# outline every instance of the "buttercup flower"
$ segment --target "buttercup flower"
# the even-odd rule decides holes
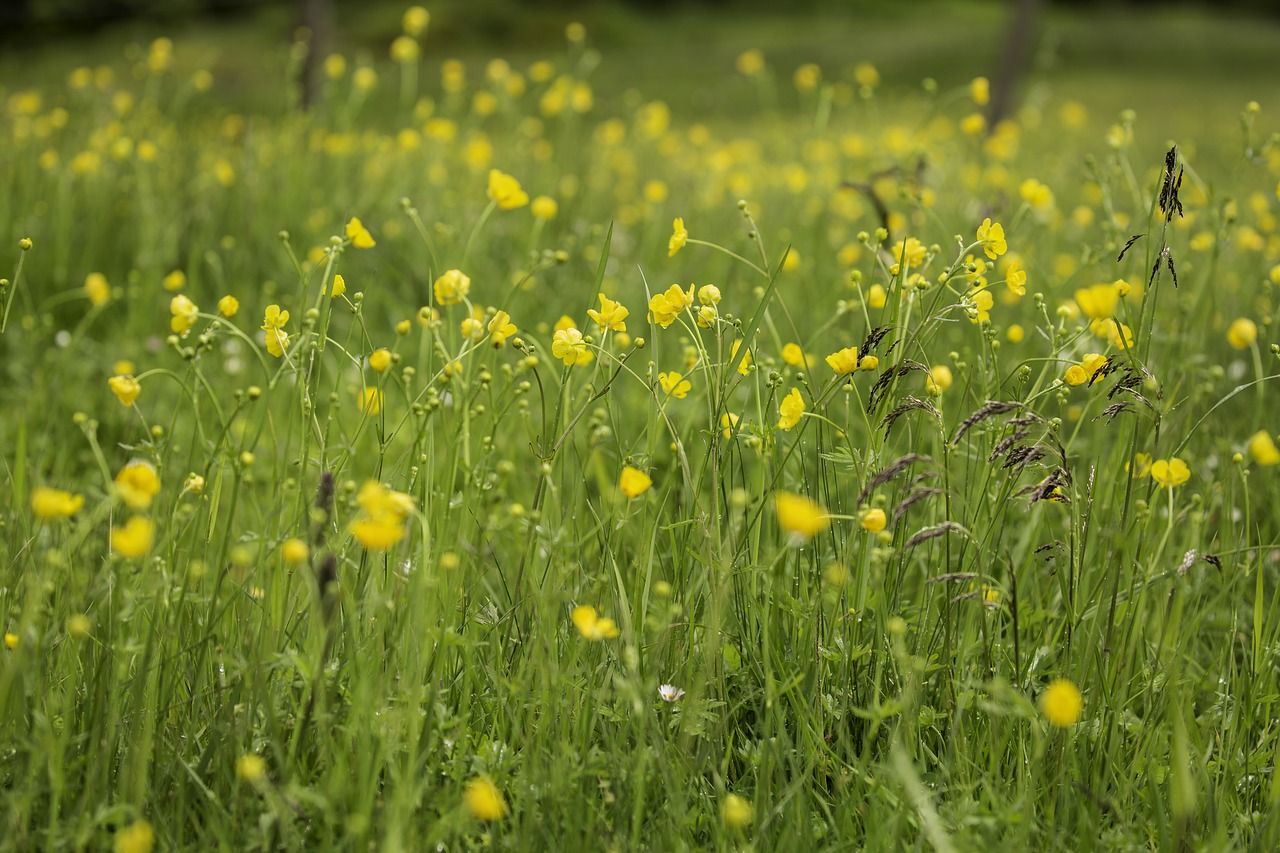
[[[187,280],[185,274],[182,270],[176,269],[166,275],[162,281],[162,285],[166,290],[175,292],[184,288]]]
[[[1026,292],[1026,285],[1027,275],[1026,271],[1021,269],[1019,261],[1014,260],[1009,266],[1005,272],[1006,278],[1006,285],[1010,291],[1018,296],[1024,296]]]
[[[340,274],[335,274],[333,280],[331,298],[337,298],[343,295],[347,290],[344,277]]]
[[[850,374],[859,368],[858,350],[854,347],[848,347],[826,356],[826,363],[839,375],[845,375]]]
[[[1152,464],[1150,472],[1152,477],[1160,486],[1171,489],[1188,481],[1190,475],[1190,471],[1187,465],[1182,459],[1175,457],[1169,460],[1159,459]]]
[[[687,293],[677,284],[672,284],[665,292],[658,294],[651,298],[649,306],[653,321],[663,328],[667,328],[673,323],[677,316],[692,304],[694,296],[694,286],[690,285]]]
[[[574,608],[571,614],[571,619],[582,637],[589,640],[596,641],[613,638],[619,636],[619,630],[613,619],[600,617],[594,607],[586,605],[581,605]]]
[[[392,353],[387,348],[379,348],[369,355],[369,364],[372,369],[379,373],[385,372],[391,365],[393,361]]]
[[[501,210],[509,210],[519,208],[529,204],[529,196],[521,187],[520,183],[512,176],[495,169],[491,169],[488,178],[488,196]]]
[[[598,296],[600,303],[600,310],[588,309],[587,314],[598,326],[601,334],[608,330],[626,332],[625,320],[629,315],[629,310],[618,302],[611,300],[601,292]]]
[[[257,753],[248,753],[239,757],[235,763],[235,774],[238,779],[253,784],[265,779],[267,767],[265,759]]]
[[[180,294],[173,297],[170,302],[171,320],[171,328],[173,332],[184,335],[188,332],[198,319],[199,308],[186,295]]]
[[[108,379],[109,388],[123,406],[131,406],[140,394],[141,388],[140,383],[131,375],[121,374],[113,376]]]
[[[558,215],[558,204],[555,199],[545,195],[541,195],[533,199],[531,206],[531,211],[536,218],[546,221],[553,219]]]
[[[110,300],[111,289],[104,275],[98,272],[92,272],[85,277],[84,288],[86,295],[93,306],[100,306],[105,304]]]
[[[1262,466],[1271,466],[1280,463],[1280,452],[1269,433],[1265,430],[1260,430],[1249,439],[1248,448],[1250,455],[1254,462]]]
[[[1007,244],[1002,226],[998,223],[992,223],[989,217],[977,228],[976,237],[987,257],[993,260],[1004,254],[1007,250]]]
[[[265,309],[264,322],[261,328],[265,333],[266,348],[273,357],[282,357],[289,344],[289,336],[283,329],[290,316],[288,311],[282,311],[277,304],[272,304]]]
[[[878,533],[886,528],[887,520],[885,510],[877,507],[868,509],[861,513],[859,519],[859,523],[863,530],[874,533]]]
[[[358,217],[352,217],[347,224],[345,228],[345,235],[351,242],[354,247],[360,249],[367,249],[375,246],[376,242],[369,231],[362,223]]]
[[[155,841],[155,835],[151,824],[145,820],[140,819],[119,829],[115,835],[114,849],[115,853],[152,853]]]
[[[463,797],[465,805],[473,818],[483,821],[498,821],[507,815],[508,808],[500,790],[487,776],[480,776],[468,782],[465,788]]]
[[[157,472],[152,464],[139,460],[128,462],[118,473],[114,482],[116,493],[125,504],[134,509],[141,510],[149,508],[155,495],[159,492],[161,485]]]
[[[1055,679],[1043,690],[1040,703],[1042,712],[1052,725],[1062,728],[1068,728],[1076,724],[1081,717],[1083,706],[1083,697],[1075,684],[1066,679]]]
[[[677,399],[684,399],[691,389],[691,382],[683,377],[679,372],[672,371],[659,373],[659,383],[665,393]]]
[[[553,356],[559,359],[567,366],[584,365],[590,362],[593,357],[586,344],[580,331],[575,328],[567,328],[556,331],[553,337],[552,350]]]
[[[686,245],[688,238],[688,233],[686,229],[682,218],[678,217],[673,220],[673,233],[669,239],[668,246],[669,257],[673,256],[682,248]]]
[[[831,522],[829,514],[818,504],[805,496],[783,491],[774,493],[774,503],[778,522],[783,531],[805,542],[829,527]]]
[[[754,819],[754,810],[750,802],[737,794],[729,793],[725,797],[721,804],[721,818],[727,828],[739,831],[749,827]]]
[[[517,333],[517,326],[511,322],[509,314],[502,310],[498,310],[486,326],[494,346],[502,346],[506,339]]]
[[[778,428],[785,430],[790,430],[797,425],[806,409],[806,405],[798,388],[793,388],[785,398],[780,402]]]
[[[652,486],[652,479],[645,473],[631,466],[625,466],[619,478],[619,489],[628,499],[632,499],[642,494]]]
[[[154,524],[146,517],[134,515],[130,517],[122,527],[112,527],[110,535],[111,550],[128,559],[138,559],[149,553],[154,545]]]
[[[929,375],[926,379],[926,389],[932,396],[939,396],[951,386],[953,381],[953,377],[951,369],[944,365],[936,365],[930,369]]]
[[[73,495],[66,491],[50,487],[40,486],[33,490],[31,496],[31,505],[33,513],[42,520],[55,520],[72,516],[83,506],[84,499],[83,495]]]
[[[436,300],[440,305],[449,305],[458,304],[468,295],[471,283],[470,278],[458,269],[449,269],[435,280],[433,287]]]
[[[1247,349],[1257,341],[1257,326],[1253,321],[1247,318],[1237,318],[1230,326],[1227,333],[1227,340],[1232,347],[1238,350]]]
[[[351,532],[366,550],[385,551],[401,540],[406,532],[404,522],[414,509],[414,501],[409,495],[391,490],[376,481],[371,480],[365,482],[357,495],[357,502],[363,512],[351,525]]]
[[[237,298],[231,295],[226,295],[221,298],[217,304],[219,312],[222,316],[229,318],[235,316],[239,309],[240,304]]]

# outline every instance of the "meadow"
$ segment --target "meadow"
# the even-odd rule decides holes
[[[986,121],[992,86],[972,57],[917,74],[870,56],[804,55],[744,23],[688,69],[699,85],[663,99],[665,58],[613,43],[641,72],[622,71],[589,26],[557,19],[557,48],[450,59],[429,10],[412,6],[366,37],[379,49],[316,53],[316,101],[304,110],[295,80],[311,49],[306,33],[250,66],[223,61],[201,36],[95,43],[80,58],[56,52],[0,80],[0,778],[0,849],[25,850],[992,850],[1273,850],[1280,846],[1280,583],[1280,336],[1280,124],[1259,80],[1189,71],[1208,91],[1199,111],[1154,76],[1126,91],[1148,102],[1120,105],[1088,75],[1036,71],[1007,120]],[[1240,32],[1237,61],[1249,53],[1249,24],[1215,22],[1197,33]],[[926,31],[889,19],[908,44]]]

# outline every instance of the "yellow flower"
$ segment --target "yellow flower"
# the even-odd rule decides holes
[[[186,295],[180,294],[173,297],[170,304],[171,317],[171,328],[173,332],[185,335],[195,323],[198,318],[199,309]]]
[[[754,810],[750,802],[737,794],[729,793],[725,797],[721,805],[721,814],[722,820],[727,827],[733,830],[740,831],[748,827],[754,821]]]
[[[944,365],[936,365],[930,369],[929,375],[926,379],[926,389],[932,396],[939,396],[949,388],[953,382],[953,376],[950,368]]]
[[[115,480],[115,491],[124,503],[133,509],[140,510],[149,508],[155,495],[159,492],[161,485],[157,472],[151,464],[140,460],[128,462],[117,474]]]
[[[721,415],[720,423],[723,429],[723,435],[725,439],[731,438],[733,430],[737,425],[739,421],[739,417],[735,414],[731,413],[725,413]]]
[[[857,64],[854,69],[854,73],[855,79],[859,85],[867,89],[874,89],[880,81],[880,76],[878,71],[872,63],[863,61]]]
[[[662,388],[668,395],[677,399],[684,399],[691,389],[691,382],[685,379],[679,372],[672,371],[659,373],[659,381]]]
[[[690,285],[687,293],[677,284],[672,284],[665,292],[655,295],[650,301],[649,306],[653,321],[657,323],[663,328],[669,327],[680,313],[687,309],[692,304],[694,296],[694,286]]]
[[[779,526],[787,533],[807,541],[828,528],[831,522],[829,514],[818,504],[805,496],[783,491],[774,493],[775,509]]]
[[[798,388],[793,388],[785,398],[779,403],[779,417],[778,428],[785,430],[790,430],[799,423],[802,415],[807,408]]]
[[[581,605],[574,608],[571,614],[571,619],[582,637],[589,640],[596,641],[613,638],[619,636],[619,630],[613,619],[599,616],[595,608],[587,605]]]
[[[688,238],[688,233],[686,229],[682,218],[678,217],[673,220],[673,231],[668,243],[668,249],[669,257],[673,256],[682,248],[686,245]]]
[[[883,285],[877,283],[872,285],[869,289],[867,295],[867,305],[874,309],[880,309],[884,307],[887,302],[887,292]]]
[[[417,37],[427,28],[430,18],[429,11],[420,6],[412,6],[405,11],[402,18],[402,25],[406,34]]]
[[[471,283],[470,278],[459,269],[449,269],[435,280],[433,287],[436,300],[440,305],[449,305],[458,304],[468,295]]]
[[[84,287],[86,295],[93,306],[102,306],[110,300],[111,289],[104,275],[98,272],[92,272],[86,276]]]
[[[859,523],[863,530],[874,533],[878,533],[885,529],[887,522],[886,512],[880,508],[869,508],[859,515]]]
[[[41,486],[34,489],[31,496],[31,504],[32,510],[37,517],[44,520],[54,520],[73,516],[83,505],[85,498],[81,495],[73,495],[66,491],[49,487]]]
[[[583,339],[581,332],[575,328],[559,329],[554,333],[552,347],[552,355],[559,359],[567,366],[584,365],[590,362],[593,357]]]
[[[140,394],[141,388],[140,384],[133,376],[122,374],[110,377],[107,382],[111,390],[123,406],[131,406]]]
[[[797,343],[789,343],[783,346],[782,355],[783,361],[790,366],[804,366],[806,358],[802,349]]]
[[[372,387],[366,387],[357,395],[357,406],[361,411],[371,415],[376,414],[380,411],[383,399],[383,394],[378,388]]]
[[[500,790],[487,776],[480,776],[468,782],[464,790],[464,803],[474,819],[485,821],[496,821],[506,816],[508,808]]]
[[[122,527],[112,527],[110,535],[110,544],[113,551],[128,559],[138,559],[149,553],[154,545],[154,524],[146,517],[134,515],[130,517]]]
[[[1171,489],[1188,481],[1190,474],[1189,468],[1184,461],[1179,458],[1175,457],[1169,460],[1159,459],[1152,464],[1150,473],[1153,479],[1161,486]]]
[[[358,217],[352,217],[347,224],[345,228],[345,235],[351,242],[354,247],[360,249],[367,249],[375,246],[376,242],[371,234]]]
[[[1040,702],[1042,713],[1052,725],[1062,728],[1068,728],[1076,724],[1081,717],[1083,706],[1083,698],[1075,684],[1068,680],[1059,678],[1052,681],[1043,691]]]
[[[995,259],[1007,252],[1007,244],[1002,226],[998,223],[993,224],[987,217],[978,228],[976,234],[977,240],[981,243],[981,247],[989,259]]]
[[[1128,285],[1121,280],[1114,283],[1099,283],[1091,285],[1087,288],[1077,289],[1074,294],[1075,299],[1084,315],[1093,320],[1106,319],[1111,318],[1115,313],[1120,299],[1124,294],[1122,290],[1127,292]]]
[[[877,356],[871,355],[866,355],[861,358],[858,365],[859,370],[868,371],[875,370],[878,366],[879,360]]]
[[[418,43],[412,36],[402,35],[394,39],[390,47],[389,55],[396,64],[408,65],[416,63],[420,54],[420,49]]]
[[[1066,384],[1072,387],[1077,387],[1088,381],[1089,376],[1081,365],[1072,365],[1064,372],[1063,379]]]
[[[989,322],[990,316],[989,312],[994,303],[993,297],[989,290],[984,289],[971,292],[966,298],[966,306],[972,322],[981,323]]]
[[[588,309],[587,314],[598,326],[601,334],[608,330],[626,332],[625,320],[629,315],[629,309],[600,293],[598,297],[600,301],[600,310]]]
[[[235,774],[238,779],[253,784],[259,782],[266,777],[266,761],[262,756],[256,753],[248,753],[237,758],[235,765]]]
[[[748,348],[740,364],[737,365],[737,371],[744,376],[748,375],[752,362],[752,354],[749,348]],[[739,349],[743,341],[739,340],[732,344],[729,362],[731,364],[737,363]]]
[[[198,495],[203,492],[205,485],[205,478],[193,472],[186,477],[183,487],[183,492]]]
[[[282,357],[289,344],[289,336],[283,329],[290,316],[288,311],[282,311],[277,304],[271,304],[265,309],[263,326],[259,327],[266,333],[265,340],[267,350],[273,357]]]
[[[1153,461],[1150,454],[1142,453],[1135,453],[1133,461],[1133,472],[1135,476],[1140,479],[1147,476],[1151,470]],[[1125,470],[1129,470],[1128,463]]]
[[[558,213],[558,204],[555,199],[545,195],[541,195],[534,198],[531,205],[531,211],[535,217],[541,220],[548,221],[555,218]]]
[[[853,347],[847,347],[829,355],[825,359],[828,365],[839,375],[845,375],[850,374],[860,367],[857,348]]]
[[[115,837],[114,848],[115,853],[151,853],[154,846],[155,838],[154,831],[150,823],[142,819],[140,819],[118,830]]]
[[[173,270],[165,276],[162,282],[162,286],[169,291],[180,291],[186,284],[186,278],[185,273],[181,270]]]
[[[17,648],[20,641],[17,634],[6,632],[4,635],[4,644],[8,649],[13,650]]]
[[[376,481],[371,480],[365,482],[357,495],[357,502],[363,511],[351,525],[352,534],[368,550],[385,551],[401,540],[405,534],[404,520],[414,511],[414,501],[409,495],[388,489]]]
[[[219,312],[222,316],[229,318],[235,316],[239,309],[240,305],[238,299],[231,295],[226,295],[219,300],[217,304]]]
[[[1027,275],[1026,271],[1020,268],[1020,262],[1015,259],[1009,266],[1005,272],[1006,276],[1006,284],[1010,291],[1019,296],[1024,296],[1026,292],[1026,285]]]
[[[619,480],[619,488],[628,499],[637,497],[649,489],[652,484],[651,478],[643,472],[631,466],[625,466],[621,473]]]
[[[341,296],[346,292],[347,288],[344,277],[340,274],[335,274],[333,281],[331,298],[337,298]]]
[[[989,101],[989,80],[985,77],[977,77],[972,80],[969,88],[971,97],[974,103],[979,106],[985,106]]]
[[[1269,466],[1280,463],[1280,453],[1270,434],[1265,430],[1260,430],[1249,439],[1248,448],[1251,457],[1258,465]]]
[[[926,247],[915,237],[908,237],[896,244],[893,251],[893,256],[897,262],[890,270],[895,276],[899,273],[901,264],[905,263],[910,268],[919,268],[923,263],[927,253]]]
[[[519,208],[529,204],[529,196],[521,187],[520,183],[512,176],[495,169],[491,169],[488,178],[488,196],[501,210],[509,210]]]
[[[385,348],[379,348],[369,355],[369,361],[370,367],[374,370],[379,373],[385,372],[390,366],[393,360],[392,352]]]
[[[517,332],[517,326],[511,322],[509,314],[502,310],[497,310],[487,326],[488,331],[495,346],[502,346],[508,338]]]
[[[1227,333],[1227,340],[1232,347],[1239,350],[1247,349],[1257,341],[1257,326],[1253,321],[1247,318],[1237,318],[1230,326]]]
[[[750,77],[758,74],[764,69],[764,58],[762,52],[757,49],[753,48],[744,51],[738,55],[735,61],[735,67],[742,75]]]

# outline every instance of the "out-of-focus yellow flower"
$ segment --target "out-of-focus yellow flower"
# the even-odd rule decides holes
[[[449,269],[435,280],[433,287],[436,300],[440,305],[449,305],[458,304],[468,295],[471,283],[470,278],[459,269]]]
[[[632,499],[642,494],[652,486],[652,479],[645,473],[631,466],[625,466],[621,473],[619,480],[619,488],[627,498]]]
[[[117,474],[114,482],[116,493],[126,505],[136,510],[149,509],[155,495],[159,492],[161,485],[159,477],[153,465],[142,460],[135,460],[126,464]]]
[[[867,509],[859,514],[859,524],[863,530],[874,533],[878,533],[885,529],[887,522],[886,512],[882,509],[877,507]]]
[[[420,48],[418,42],[412,37],[408,35],[401,35],[394,39],[390,47],[389,53],[392,60],[398,64],[409,65],[416,63],[420,55]]]
[[[953,377],[951,369],[944,365],[936,365],[930,369],[928,377],[926,379],[926,389],[931,395],[938,396],[950,388],[953,382]]]
[[[265,759],[257,753],[248,753],[237,758],[235,765],[235,774],[238,779],[254,785],[265,778],[267,767]]]
[[[149,853],[153,850],[155,839],[154,831],[150,823],[143,819],[139,819],[117,831],[114,844],[114,853]]]
[[[185,335],[194,325],[198,318],[199,307],[184,295],[180,294],[173,297],[170,302],[171,320],[171,330],[176,333]]]
[[[988,104],[990,95],[990,88],[988,79],[985,77],[976,77],[971,82],[969,88],[971,98],[976,105],[981,106]]]
[[[31,505],[33,513],[42,520],[55,520],[69,517],[75,514],[83,505],[85,498],[81,495],[74,495],[64,490],[43,486],[34,488],[31,497]]]
[[[856,65],[854,71],[854,76],[857,83],[861,86],[867,89],[873,89],[880,83],[880,76],[878,71],[874,65],[868,62],[861,62]]]
[[[558,202],[553,198],[546,195],[541,195],[534,198],[531,204],[531,211],[535,217],[541,220],[548,221],[555,218],[558,213]]]
[[[785,430],[790,430],[800,422],[802,416],[806,409],[806,405],[798,388],[793,388],[782,400],[779,405],[779,415],[778,428]]]
[[[829,514],[818,504],[805,496],[784,491],[774,493],[775,510],[779,525],[786,533],[806,541],[827,529],[832,521]]]
[[[345,230],[345,235],[351,242],[354,247],[360,249],[367,249],[375,246],[376,242],[368,229],[364,226],[359,218],[353,216],[346,225]]]
[[[112,527],[110,535],[110,543],[113,551],[128,559],[139,559],[150,552],[154,544],[155,527],[148,518],[136,515],[130,517],[122,527]]]
[[[86,276],[84,287],[86,295],[93,306],[100,306],[106,304],[111,298],[111,289],[104,275],[98,272],[92,272]]]
[[[1041,696],[1041,709],[1047,720],[1053,725],[1060,728],[1068,728],[1075,725],[1080,719],[1083,708],[1083,697],[1074,683],[1065,679],[1055,679],[1046,687]]]
[[[380,374],[384,372],[391,366],[393,359],[392,354],[387,348],[379,348],[369,355],[369,363],[371,368]]]
[[[225,295],[217,302],[219,313],[223,316],[229,318],[234,317],[238,312],[240,305],[238,299],[231,295]]]
[[[1239,350],[1247,349],[1257,341],[1257,325],[1249,318],[1238,318],[1231,323],[1227,333],[1227,340],[1232,347]]]
[[[1271,435],[1265,430],[1260,430],[1249,439],[1248,448],[1250,455],[1254,462],[1262,466],[1271,466],[1280,463],[1280,451],[1277,447]]]
[[[726,827],[735,831],[741,831],[751,825],[754,819],[754,810],[750,802],[737,794],[729,793],[725,797],[721,804],[721,818]]]
[[[760,73],[764,70],[764,56],[760,50],[752,48],[744,51],[738,55],[735,61],[735,66],[739,73],[749,77],[754,76]]]
[[[400,541],[406,533],[404,522],[414,510],[414,501],[409,495],[391,490],[376,481],[370,480],[363,485],[357,495],[357,502],[362,511],[351,525],[351,532],[366,550],[385,551]]]
[[[307,545],[303,540],[296,538],[292,538],[285,541],[281,547],[281,553],[282,557],[286,563],[293,565],[301,564],[307,560],[309,555],[309,549]]]
[[[108,383],[110,389],[123,406],[131,406],[140,394],[141,388],[140,384],[133,376],[121,374],[110,377]]]
[[[480,776],[469,781],[464,790],[463,798],[468,811],[475,819],[483,821],[498,821],[507,815],[508,808],[500,789],[486,776]]]
[[[579,605],[571,612],[571,619],[582,637],[589,640],[596,641],[614,638],[619,635],[619,629],[613,619],[599,616],[595,608],[588,605]]]
[[[877,283],[872,285],[868,290],[867,297],[867,302],[868,306],[874,309],[882,309],[887,302],[887,291],[883,285]]]
[[[408,8],[402,16],[402,26],[405,33],[410,36],[419,37],[428,27],[430,20],[430,14],[424,7],[414,5]]]
[[[357,405],[360,411],[370,415],[377,414],[381,409],[383,398],[383,394],[380,389],[373,387],[367,387],[357,394]]]
[[[185,286],[187,281],[185,273],[179,269],[175,269],[166,275],[162,281],[162,285],[165,290],[174,292],[182,290]]]
[[[512,176],[497,169],[491,169],[489,173],[487,195],[501,210],[509,210],[519,208],[529,204],[529,196],[522,188],[518,180]]]

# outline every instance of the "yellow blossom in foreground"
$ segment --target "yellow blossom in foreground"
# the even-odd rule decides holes
[[[180,334],[186,334],[197,321],[199,310],[198,306],[182,293],[173,297],[170,302],[171,320],[171,328],[173,332]]]
[[[437,302],[442,305],[449,305],[458,304],[468,295],[471,283],[470,278],[459,269],[449,269],[435,280],[433,287],[435,297]]]
[[[346,225],[345,230],[345,235],[351,242],[354,247],[360,249],[367,249],[375,246],[376,242],[368,229],[364,226],[359,218],[353,216]]]
[[[621,473],[619,480],[619,488],[628,499],[637,497],[649,489],[652,484],[651,478],[645,473],[631,466],[625,466]]]
[[[1237,318],[1230,326],[1227,333],[1227,340],[1232,347],[1239,350],[1247,349],[1257,341],[1257,326],[1253,321],[1247,318]]]
[[[491,169],[489,173],[487,195],[500,209],[505,210],[517,209],[529,204],[529,196],[522,188],[517,179],[497,169]]]
[[[98,272],[92,272],[85,277],[84,289],[87,297],[93,306],[100,306],[105,304],[110,300],[111,289],[104,275]]]
[[[1248,448],[1251,457],[1258,465],[1269,466],[1280,463],[1280,451],[1275,444],[1271,435],[1265,430],[1260,430],[1249,439]]]
[[[1152,464],[1150,472],[1153,479],[1163,487],[1171,489],[1188,481],[1190,475],[1190,471],[1187,465],[1182,459],[1175,457],[1169,460],[1159,459]]]
[[[1004,254],[1007,250],[1007,244],[1002,226],[998,223],[992,223],[989,217],[977,228],[976,237],[987,257],[993,260]]]
[[[818,504],[805,496],[783,491],[774,493],[775,509],[779,526],[788,534],[807,540],[828,528],[831,522],[829,514]]]
[[[610,330],[624,332],[626,331],[625,319],[629,316],[629,309],[601,293],[597,295],[600,301],[600,310],[588,309],[587,314],[598,326],[601,333]]]
[[[1065,679],[1055,679],[1046,687],[1041,696],[1040,706],[1043,714],[1052,725],[1062,728],[1069,728],[1078,722],[1081,716],[1083,707],[1083,697],[1074,683]]]
[[[111,550],[127,559],[138,559],[149,553],[154,545],[154,524],[147,518],[135,515],[130,517],[122,527],[112,527],[110,535]]]
[[[387,348],[379,348],[369,355],[369,361],[370,367],[375,371],[379,373],[385,372],[391,365],[393,361],[392,353]]]
[[[121,374],[108,378],[108,384],[110,389],[123,406],[131,406],[140,394],[141,388],[140,384],[133,376]]]
[[[231,295],[225,295],[218,301],[217,306],[220,314],[225,317],[229,318],[235,316],[239,310],[240,304],[237,298]]]
[[[140,510],[149,508],[155,496],[161,488],[160,480],[154,466],[144,461],[136,460],[128,463],[119,471],[115,479],[115,492],[125,504],[134,509]]]
[[[272,304],[265,309],[263,324],[261,328],[265,333],[266,348],[271,355],[278,358],[282,357],[289,344],[289,336],[283,329],[290,316],[288,311],[282,311],[278,305]]]
[[[859,523],[863,530],[874,533],[878,533],[884,530],[887,524],[887,519],[885,511],[880,508],[870,508],[861,513],[859,519]]]
[[[754,810],[750,802],[737,794],[728,793],[721,804],[721,818],[727,828],[740,831],[750,826],[754,819]]]
[[[337,298],[341,296],[346,292],[347,288],[344,277],[340,274],[335,274],[333,281],[331,298]]]
[[[582,637],[589,640],[596,641],[613,638],[619,636],[619,630],[613,619],[599,616],[595,608],[587,605],[581,605],[574,608],[571,614],[571,619]]]
[[[688,238],[688,233],[684,225],[683,218],[678,217],[673,220],[673,232],[669,239],[668,246],[668,251],[669,257],[673,256],[682,248],[686,245]]]
[[[151,824],[145,820],[140,819],[118,830],[115,837],[114,848],[115,853],[151,853],[155,842],[155,835]]]
[[[85,498],[81,495],[73,495],[66,491],[49,487],[41,486],[34,489],[31,496],[31,505],[33,513],[42,520],[54,520],[73,516],[83,505]]]
[[[388,489],[376,481],[371,480],[365,482],[357,495],[357,502],[362,511],[358,518],[351,524],[352,535],[368,550],[385,551],[401,540],[406,533],[404,522],[414,509],[414,501],[409,495]]]
[[[779,404],[779,418],[778,427],[788,431],[798,424],[806,409],[806,405],[798,388],[793,388]]]
[[[559,359],[567,366],[584,365],[590,362],[593,357],[586,344],[580,331],[575,328],[559,329],[554,333],[552,347],[552,355]]]
[[[266,761],[262,756],[256,753],[248,753],[239,757],[235,763],[235,774],[238,779],[253,784],[263,780],[266,775]]]
[[[853,373],[859,366],[859,359],[856,347],[848,347],[828,355],[825,360],[828,365],[839,375],[845,375]]]
[[[496,821],[506,816],[508,808],[500,790],[487,776],[480,776],[469,781],[464,790],[463,798],[468,811],[475,819],[485,821]]]
[[[684,399],[691,389],[691,382],[683,377],[681,373],[675,371],[659,373],[658,379],[661,387],[666,394],[677,399]]]

